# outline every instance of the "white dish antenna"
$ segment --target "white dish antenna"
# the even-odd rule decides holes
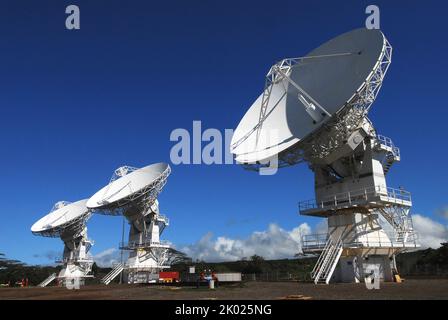
[[[328,284],[342,257],[342,266],[350,262],[355,268],[341,268],[334,279],[358,282],[363,280],[363,272],[373,267],[383,272],[383,279],[391,280],[397,266],[391,264],[390,257],[406,250],[419,247],[409,212],[412,202],[409,192],[387,187],[386,176],[393,163],[400,161],[400,152],[391,139],[377,134],[367,114],[380,89],[385,75],[391,62],[392,48],[380,30],[357,29],[339,36],[327,42],[303,57],[283,60],[273,66],[267,74],[265,89],[244,116],[235,132],[231,145],[231,152],[236,155],[236,160],[250,169],[258,169],[268,166],[287,166],[306,160],[315,177],[315,199],[299,202],[300,214],[328,218],[328,232],[323,239],[321,234],[302,238],[302,250],[308,252],[320,252],[320,256],[311,274],[315,283],[324,282]],[[379,216],[389,225],[389,235],[383,230]],[[367,261],[367,256],[375,256],[376,262]]]
[[[304,156],[298,149],[307,150],[301,141],[312,140],[319,150],[308,150],[314,156],[319,152],[326,151],[338,142],[322,141],[328,144],[320,146],[321,140],[309,136],[315,135],[325,127],[330,127],[341,118],[352,119],[344,114],[361,110],[362,115],[357,115],[358,125],[375,99],[390,62],[391,47],[381,31],[362,28],[341,35],[325,43],[304,57],[283,60],[273,66],[267,74],[265,89],[245,114],[235,131],[231,144],[231,150],[239,163],[250,164],[267,160],[279,154],[282,161],[292,164],[302,161]],[[350,124],[344,137],[338,137],[341,141],[347,138],[351,131]],[[291,156],[291,148],[296,153]]]
[[[31,228],[32,233],[36,235],[50,237],[60,237],[64,244],[64,249],[62,259],[57,261],[64,264],[58,275],[53,274],[41,283],[41,286],[45,286],[55,279],[63,280],[70,284],[73,279],[79,280],[79,284],[84,284],[84,279],[93,277],[90,273],[93,263],[93,258],[88,252],[93,244],[93,242],[87,238],[87,230],[86,223],[93,213],[86,207],[87,199],[72,203],[65,201],[60,201],[55,204],[49,214],[37,221]]]
[[[38,235],[52,237],[59,237],[63,233],[67,231],[74,234],[83,230],[86,222],[90,217],[91,213],[87,207],[86,208],[87,199],[85,199],[72,203],[65,201],[60,201],[55,204],[49,214],[48,214],[32,225],[31,230],[33,234]]]
[[[133,167],[125,166],[116,169],[108,185],[104,187],[92,196],[87,202],[87,207],[100,213],[111,215],[124,215],[129,223],[129,241],[120,243],[120,249],[129,251],[129,255],[125,264],[120,264],[104,278],[103,282],[107,284],[115,277],[124,272],[124,281],[128,283],[148,283],[154,280],[154,275],[165,268],[169,268],[168,264],[172,258],[178,255],[166,242],[160,239],[160,235],[169,224],[168,218],[159,212],[159,204],[157,198],[166,183],[167,179],[171,172],[170,166],[166,163],[157,163],[138,169]]]
[[[118,168],[114,173],[108,185],[104,187],[92,196],[87,202],[87,207],[91,209],[100,210],[106,213],[113,214],[113,210],[131,204],[136,201],[144,201],[148,206],[154,203],[166,182],[167,178],[171,172],[169,165],[165,163],[157,163],[138,169],[133,167],[125,166]]]

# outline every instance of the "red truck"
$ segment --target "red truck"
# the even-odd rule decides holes
[[[164,283],[168,283],[179,282],[180,277],[179,276],[179,272],[159,272],[159,281]]]

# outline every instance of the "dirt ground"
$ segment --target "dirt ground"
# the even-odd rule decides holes
[[[103,285],[86,286],[78,290],[69,290],[65,288],[52,287],[42,288],[0,288],[0,300],[9,299],[42,299],[46,300],[61,299],[77,299],[82,300],[103,299],[124,300],[133,299],[144,300],[171,300],[186,299],[193,300],[222,299],[236,300],[243,299],[253,300],[262,299],[299,299],[303,300],[320,299],[399,299],[448,299],[448,279],[407,280],[403,283],[382,283],[380,290],[369,290],[362,284],[345,284],[315,285],[311,283],[283,282],[248,282],[240,284],[221,286],[213,291],[206,288],[163,286],[112,285],[107,286]]]

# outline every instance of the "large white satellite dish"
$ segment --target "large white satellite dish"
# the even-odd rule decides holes
[[[59,237],[62,233],[67,232],[75,233],[81,231],[85,223],[91,214],[86,206],[87,198],[73,203],[70,203],[63,201],[56,203],[50,213],[45,216],[32,225],[31,229],[32,233],[36,235],[55,237]]]
[[[87,202],[87,207],[94,209],[103,209],[119,208],[131,203],[140,198],[146,202],[146,204],[154,202],[165,184],[171,170],[168,164],[164,163],[157,163],[138,169],[127,166],[119,167],[115,172],[109,184],[94,194]]]
[[[166,183],[167,179],[171,172],[170,166],[165,163],[157,163],[139,169],[128,166],[123,166],[115,170],[109,184],[93,195],[87,202],[87,207],[100,213],[112,215],[123,215],[128,221],[130,226],[128,243],[120,243],[120,249],[129,251],[129,256],[126,263],[117,264],[111,272],[102,279],[103,283],[108,284],[124,270],[125,282],[130,283],[148,283],[158,281],[158,271],[169,267],[169,263],[184,255],[169,247],[167,242],[160,240],[160,235],[169,223],[168,218],[159,212],[159,204],[157,198]]]
[[[400,161],[400,152],[391,139],[377,134],[367,114],[379,91],[391,61],[392,48],[380,30],[357,29],[339,36],[325,43],[304,57],[285,59],[272,66],[266,77],[265,89],[244,116],[235,131],[231,144],[231,152],[235,154],[236,160],[247,168],[257,170],[263,167],[287,166],[306,161],[315,176],[315,199],[299,202],[300,214],[328,218],[328,234],[305,236],[302,240],[302,251],[321,254],[311,274],[314,283],[331,281],[360,282],[373,269],[383,272],[377,277],[390,281],[397,270],[394,257],[398,253],[419,247],[409,211],[412,203],[409,191],[387,187],[386,176],[393,163]],[[340,270],[333,276],[340,262]]]
[[[379,89],[368,100],[362,95],[363,91],[379,71],[386,73],[388,64],[382,64],[390,46],[381,31],[361,28],[341,35],[327,42],[303,57],[283,60],[272,67],[267,75],[266,87],[264,91],[251,106],[240,122],[234,133],[231,145],[231,152],[235,154],[237,161],[241,163],[252,163],[269,159],[304,140],[345,109],[361,104],[367,109],[373,101]]]
[[[58,275],[52,274],[39,285],[46,286],[52,281],[57,278],[64,282],[73,284],[73,281],[77,281],[80,285],[84,283],[84,279],[91,277],[90,273],[93,262],[93,258],[88,252],[92,246],[93,242],[87,238],[87,231],[86,222],[91,217],[92,213],[86,206],[87,199],[71,203],[66,201],[60,201],[55,204],[50,212],[31,226],[31,232],[36,235],[50,237],[60,237],[64,244],[64,250],[62,258],[57,261],[62,263],[63,267]]]

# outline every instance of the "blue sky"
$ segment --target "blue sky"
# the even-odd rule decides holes
[[[0,252],[29,263],[48,263],[46,252],[63,250],[60,240],[32,236],[29,227],[59,200],[73,201],[89,197],[108,181],[114,169],[125,164],[139,167],[159,161],[169,162],[170,132],[176,128],[192,129],[192,120],[201,120],[204,128],[234,128],[263,87],[265,74],[272,63],[282,58],[303,55],[323,42],[341,33],[364,26],[366,6],[372,2],[354,1],[207,1],[84,1],[1,1],[0,6],[0,197],[1,203]],[[394,48],[393,62],[370,116],[379,132],[390,137],[401,148],[402,162],[392,168],[388,176],[390,187],[402,186],[413,193],[413,212],[422,214],[445,226],[447,221],[437,212],[448,205],[445,163],[448,155],[446,126],[447,44],[444,28],[446,7],[442,1],[375,1],[381,11],[381,28]],[[320,220],[297,215],[297,201],[313,198],[313,175],[305,164],[283,169],[273,176],[260,176],[235,165],[172,166],[172,174],[160,198],[161,209],[172,221],[163,236],[179,247],[195,243],[209,232],[234,239],[244,239],[274,223],[287,231],[305,222],[314,227]],[[89,235],[95,241],[94,254],[117,246],[121,236],[121,217],[94,216],[89,222]],[[65,30],[65,6],[76,3],[81,8],[81,31]]]

